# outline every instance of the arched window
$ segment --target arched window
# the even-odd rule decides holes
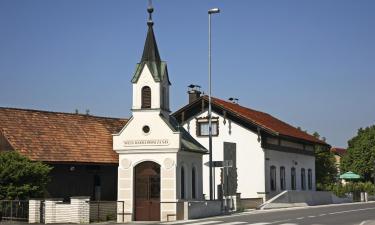
[[[146,86],[145,85],[142,89],[141,104],[141,108],[151,108],[151,91],[150,87]]]
[[[312,170],[310,169],[308,169],[308,189],[311,190],[312,190]]]
[[[276,168],[275,166],[271,166],[270,171],[270,185],[271,191],[275,191],[276,189]]]
[[[302,190],[306,190],[306,179],[305,170],[303,167],[301,170],[301,188]]]
[[[191,181],[192,188],[191,186],[192,192],[192,198],[195,199],[196,197],[196,171],[194,166],[192,169],[192,183]]]
[[[180,176],[181,180],[181,199],[185,199],[185,174],[184,167],[181,167],[181,178]]]
[[[292,190],[296,190],[296,170],[293,166],[291,169],[291,188]]]
[[[285,182],[285,167],[280,167],[280,188],[281,190],[285,190],[285,185],[286,187]]]

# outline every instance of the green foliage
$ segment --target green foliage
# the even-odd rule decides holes
[[[352,139],[348,141],[348,145],[347,154],[343,157],[341,165],[343,172],[351,171],[360,175],[366,181],[373,181],[374,172],[375,150],[375,125],[366,128],[365,129],[361,128],[358,131],[357,136],[353,137]]]
[[[347,193],[362,192],[366,192],[370,195],[374,195],[375,193],[375,185],[370,182],[362,183],[364,182],[355,182],[351,183],[351,182],[344,185],[340,184],[342,183],[336,184],[323,185],[319,184],[317,187],[318,190],[325,191],[329,191],[333,192],[336,196],[341,197],[345,197],[346,192]]]
[[[335,161],[334,154],[330,152],[330,151],[327,147],[319,145],[318,145],[316,146],[315,147],[315,163],[316,183],[322,186],[325,186],[334,183],[336,180],[337,174],[337,170],[335,165]],[[317,138],[320,138],[320,136],[316,131],[313,135]],[[321,139],[325,140],[325,137]]]
[[[33,162],[27,158],[14,151],[0,153],[0,199],[24,199],[32,197],[42,197],[44,193],[46,185],[49,181],[49,173],[52,168],[40,162]]]

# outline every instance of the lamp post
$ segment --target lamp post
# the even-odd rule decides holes
[[[209,188],[210,200],[213,200],[213,177],[212,156],[212,125],[211,104],[211,16],[212,14],[216,14],[220,12],[220,8],[213,8],[209,10],[208,9],[209,34],[209,38],[208,43],[209,41],[208,58],[208,67],[209,91],[209,102],[208,111],[209,131],[209,184]]]

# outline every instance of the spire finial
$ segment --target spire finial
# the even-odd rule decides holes
[[[152,17],[152,14],[154,10],[153,6],[152,5],[152,1],[150,0],[148,2],[148,6],[147,10],[149,14],[149,17],[147,23],[150,27],[151,26],[153,25]]]

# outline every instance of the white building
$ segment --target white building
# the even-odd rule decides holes
[[[212,98],[213,161],[233,160],[233,168],[229,168],[229,182],[228,195],[233,195],[241,192],[241,199],[261,198],[265,200],[284,190],[316,190],[314,145],[328,145],[324,142],[292,126],[265,113],[244,107],[234,102],[225,101],[217,98]],[[208,149],[208,96],[200,96],[199,90],[193,89],[188,92],[190,103],[173,114],[176,118],[192,136]],[[208,162],[209,158],[206,154],[203,158],[203,170],[204,184],[203,191],[207,198],[209,194],[209,172]],[[221,169],[217,167],[214,171],[215,194],[220,197],[224,190],[225,196],[226,186],[221,187]]]
[[[152,8],[148,8],[150,15],[148,23],[148,31],[141,62],[137,66],[132,80],[133,86],[133,97],[132,116],[122,130],[113,136],[113,148],[119,155],[118,180],[118,201],[124,201],[125,207],[125,215],[117,215],[120,222],[124,216],[126,221],[139,220],[164,221],[175,220],[181,212],[178,202],[189,200],[202,200],[202,155],[208,151],[194,139],[190,135],[184,128],[180,126],[174,118],[169,115],[169,89],[170,85],[166,63],[161,61],[153,30],[153,23],[151,19]]]

